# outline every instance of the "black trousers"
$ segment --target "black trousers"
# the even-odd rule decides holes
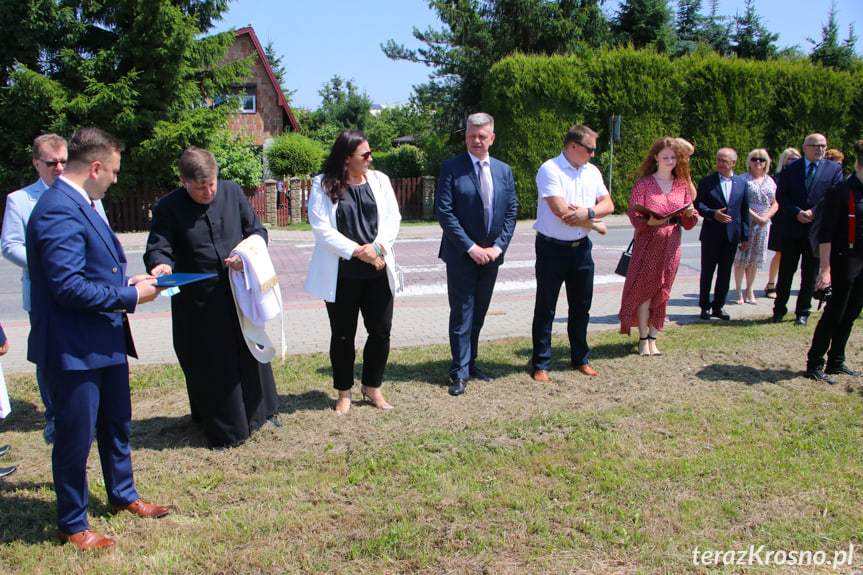
[[[807,369],[824,368],[824,354],[827,353],[827,367],[838,367],[844,363],[846,346],[854,323],[863,308],[863,253],[852,251],[831,256],[831,270],[832,296],[828,301],[814,333],[807,360]]]
[[[718,311],[724,306],[729,288],[731,275],[734,259],[738,244],[725,241],[716,242],[701,241],[701,263],[700,286],[699,305],[702,310],[712,309]],[[716,278],[713,301],[710,300],[711,287],[715,270]]]
[[[331,329],[330,357],[333,370],[334,388],[343,391],[351,389],[353,385],[353,376],[355,357],[355,339],[359,314],[361,313],[368,336],[363,352],[362,384],[367,387],[376,388],[381,386],[390,348],[390,335],[393,313],[393,298],[386,273],[372,279],[346,279],[339,276],[336,293],[335,302],[326,302]]]
[[[552,352],[551,345],[553,323],[561,286],[566,285],[568,305],[568,331],[572,366],[577,367],[588,363],[589,349],[586,338],[593,292],[594,272],[594,263],[592,259],[592,243],[585,237],[578,246],[574,247],[552,243],[538,235],[535,244],[536,261],[535,268],[537,288],[532,328],[533,351],[532,364],[535,370],[546,370],[550,369]]]
[[[815,283],[820,263],[818,258],[814,256],[808,238],[783,238],[781,246],[781,257],[776,288],[777,292],[773,310],[774,316],[784,316],[787,311],[787,304],[790,296],[791,286],[799,261],[802,273],[800,288],[796,303],[796,316],[806,316],[810,315],[812,295],[815,289]]]

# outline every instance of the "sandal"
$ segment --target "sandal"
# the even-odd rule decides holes
[[[656,348],[656,346],[653,342],[657,341],[655,336],[648,336],[647,339],[650,340],[648,343],[652,343],[654,348]],[[651,353],[652,356],[662,356],[662,354],[657,348],[655,353]]]
[[[766,285],[764,292],[765,292],[765,297],[772,299],[776,299],[776,294],[775,283],[771,282]]]
[[[745,302],[742,291],[738,290],[736,292],[737,297],[736,298],[736,304],[741,305],[745,303]]]
[[[648,341],[650,338],[649,337],[639,338],[638,351],[638,356],[650,356],[651,354],[649,349],[649,345]]]

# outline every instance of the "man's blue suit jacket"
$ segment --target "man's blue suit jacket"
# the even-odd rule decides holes
[[[127,343],[122,314],[134,312],[137,304],[137,289],[127,286],[126,258],[119,240],[99,214],[78,192],[59,177],[52,187],[45,191],[31,214],[27,229],[27,257],[31,283],[31,329],[28,348],[28,360],[43,368],[59,370],[88,370],[126,363]]]
[[[750,225],[749,200],[746,180],[742,176],[734,175],[732,179],[732,186],[729,201],[726,202],[721,186],[719,172],[714,173],[701,179],[698,186],[695,207],[704,219],[699,239],[703,242],[720,242],[737,243],[749,241]],[[715,220],[715,213],[721,208],[727,208],[726,212],[733,220],[727,224],[720,223]]]
[[[436,213],[443,231],[439,257],[448,262],[467,257],[467,252],[473,243],[483,248],[497,246],[502,252],[495,264],[502,264],[504,255],[514,232],[517,213],[517,203],[512,172],[509,165],[490,157],[490,168],[494,187],[493,200],[493,219],[488,232],[484,222],[484,210],[480,184],[470,155],[466,152],[442,163],[436,194]]]
[[[777,177],[777,200],[782,218],[781,229],[783,238],[793,238],[800,239],[807,238],[812,223],[803,224],[797,220],[798,214],[802,211],[810,209],[814,211],[822,201],[827,191],[842,180],[842,170],[840,164],[823,158],[819,163],[810,190],[806,190],[805,161],[803,157],[786,164]]]

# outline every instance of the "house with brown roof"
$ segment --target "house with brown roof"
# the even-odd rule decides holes
[[[263,147],[276,137],[286,132],[299,132],[300,128],[267,59],[264,50],[251,26],[236,30],[236,37],[226,56],[227,61],[235,61],[255,54],[256,58],[250,74],[244,84],[235,86],[233,90],[234,95],[244,94],[240,102],[240,110],[231,117],[228,128],[235,133],[244,132],[252,137],[256,146]]]

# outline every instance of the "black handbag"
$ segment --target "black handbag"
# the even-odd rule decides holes
[[[623,252],[617,265],[615,270],[615,274],[626,277],[632,253],[632,249],[634,244],[634,237],[628,247],[626,251]]]

